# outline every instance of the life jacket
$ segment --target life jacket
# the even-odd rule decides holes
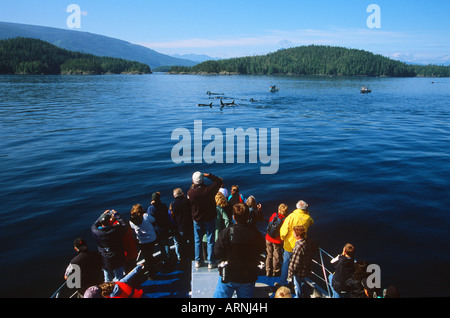
[[[125,283],[121,282],[116,282],[117,286],[118,285],[120,292],[120,294],[113,297],[110,298],[141,298],[143,294],[143,290],[139,289],[136,289]]]
[[[245,203],[244,199],[241,193],[240,195],[239,193],[238,198],[238,202],[233,202],[233,204],[235,204],[239,202],[240,203]],[[229,195],[228,200],[229,202],[233,197],[236,201],[237,200],[235,196],[234,198],[233,195]]]
[[[280,229],[282,225],[283,221],[283,216],[280,217],[278,212],[268,224],[266,229],[266,233],[273,239],[279,238],[280,234]]]

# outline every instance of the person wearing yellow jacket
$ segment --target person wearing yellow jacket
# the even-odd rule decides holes
[[[293,249],[295,245],[296,240],[294,236],[293,231],[294,226],[298,225],[302,225],[305,229],[307,234],[308,229],[314,222],[308,211],[308,205],[305,201],[301,200],[296,203],[296,207],[298,208],[286,217],[280,230],[280,237],[283,242],[284,253],[283,258],[283,262],[281,271],[280,284],[285,286],[289,283],[287,281],[289,264]]]

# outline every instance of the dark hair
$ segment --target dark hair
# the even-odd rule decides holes
[[[160,192],[156,192],[152,194],[151,200],[157,202],[159,202],[161,200],[160,197],[161,196]]]
[[[249,215],[249,208],[246,204],[240,203],[238,203],[233,206],[233,215],[235,219],[236,222],[240,224],[244,224],[248,223]]]
[[[353,258],[354,256],[355,251],[355,247],[352,244],[348,243],[344,246],[345,252],[349,257]]]
[[[73,243],[74,243],[74,247],[77,248],[78,251],[83,251],[88,249],[86,242],[83,238],[79,237],[75,239]]]
[[[397,287],[393,285],[391,285],[385,289],[384,294],[384,298],[400,298],[400,293]]]
[[[137,204],[133,206],[131,210],[131,214],[130,221],[136,225],[138,226],[142,223],[143,219],[143,215],[145,212],[142,206],[143,205]]]
[[[367,269],[367,268],[369,264],[367,261],[363,260],[358,260],[358,261],[354,263],[354,278],[357,280],[361,280],[366,277],[368,276]]]

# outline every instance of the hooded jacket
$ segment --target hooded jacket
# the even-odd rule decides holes
[[[92,225],[91,230],[93,236],[97,243],[99,251],[101,255],[104,269],[109,270],[117,269],[125,264],[125,251],[123,242],[123,238],[128,229],[126,222],[120,214],[116,212],[115,217],[117,221],[116,225],[102,227],[100,223],[100,218]]]
[[[337,255],[339,256],[332,260],[332,263],[335,269],[332,281],[332,286],[335,291],[340,292],[346,290],[346,281],[351,278],[354,272],[354,258],[343,256],[345,255]]]

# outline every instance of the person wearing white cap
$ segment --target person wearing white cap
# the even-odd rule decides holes
[[[202,173],[198,171],[192,175],[192,180],[193,184],[187,194],[188,197],[191,202],[192,214],[194,229],[195,255],[196,267],[201,266],[201,252],[202,238],[205,233],[207,236],[207,253],[209,262],[208,267],[213,268],[217,267],[214,256],[215,230],[215,219],[217,215],[216,208],[215,196],[219,190],[223,182],[223,179],[208,173]],[[205,177],[209,179],[213,182],[211,185],[207,185],[203,182]]]

